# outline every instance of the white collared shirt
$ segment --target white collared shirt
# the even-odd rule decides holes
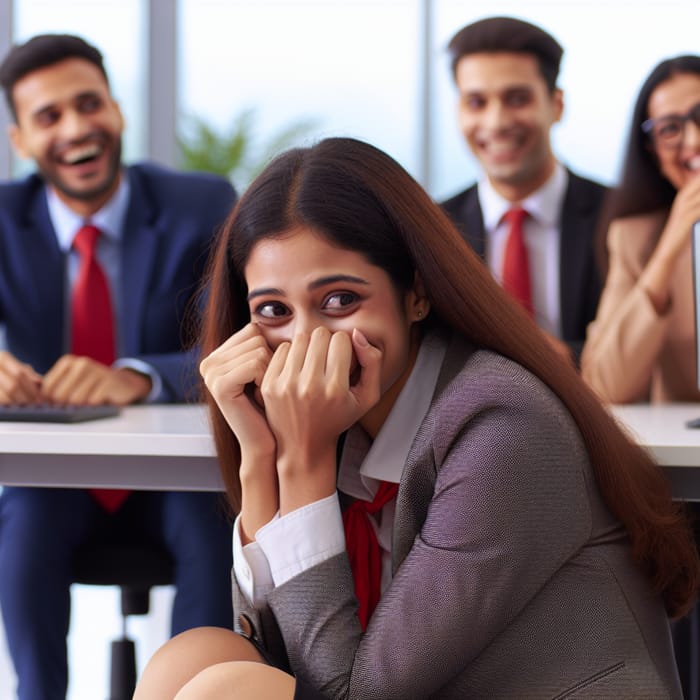
[[[298,509],[282,517],[276,516],[256,533],[255,541],[243,547],[240,538],[240,515],[236,520],[233,532],[233,552],[234,572],[240,588],[249,601],[258,606],[262,605],[269,591],[302,572],[344,551],[346,547],[339,499],[337,493],[326,498]],[[407,457],[416,434],[430,406],[446,349],[445,340],[436,336],[429,335],[423,339],[412,371],[382,427],[373,443],[359,425],[353,426],[347,434],[339,466],[338,487],[345,494],[368,501],[372,500],[381,480],[399,483]],[[391,546],[395,504],[393,499],[372,520],[382,552],[382,592],[387,588],[392,578],[391,559]]]
[[[558,338],[562,337],[560,298],[560,259],[562,207],[569,179],[566,169],[557,161],[553,174],[544,185],[519,203],[528,213],[523,225],[525,241],[529,259],[535,320],[542,329]],[[486,261],[495,279],[501,283],[504,252],[509,226],[503,219],[505,213],[516,204],[501,197],[486,178],[478,182],[478,194],[486,236]]]
[[[101,234],[98,240],[96,253],[98,261],[108,281],[112,306],[116,319],[120,318],[121,289],[120,258],[122,232],[127,212],[130,192],[130,186],[127,177],[122,177],[117,191],[104,206],[87,220],[73,211],[62,201],[51,187],[45,187],[49,216],[54,229],[59,247],[67,256],[67,269],[68,289],[72,289],[77,276],[80,263],[80,256],[72,247],[75,236],[80,228],[88,223],[100,229]],[[65,316],[68,328],[70,328],[70,295],[66,294]],[[117,355],[121,355],[119,351],[121,334],[119,324],[115,323]]]

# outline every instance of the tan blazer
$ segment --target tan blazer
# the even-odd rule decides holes
[[[691,248],[689,236],[687,247],[678,260],[677,272],[672,281],[670,308],[661,316],[657,313],[639,283],[639,279],[656,245],[669,212],[659,211],[654,213],[619,219],[612,222],[608,233],[609,271],[595,320],[589,326],[581,360],[582,376],[604,400],[614,403],[628,403],[647,400],[654,402],[683,401],[700,401],[697,380]]]

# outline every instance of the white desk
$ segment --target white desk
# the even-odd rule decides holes
[[[223,489],[210,432],[206,408],[202,405],[151,405],[124,408],[120,416],[75,424],[0,422],[0,485],[76,487],[120,487],[136,489],[210,491]]]
[[[670,479],[673,496],[680,499],[700,501],[700,429],[693,429],[686,427],[686,421],[700,417],[700,404],[637,405],[613,406],[612,413],[629,432],[631,436],[647,448],[655,459],[664,469]]]
[[[0,423],[0,484],[11,485],[75,487],[97,486],[160,490],[219,490],[223,488],[208,423],[206,408],[202,405],[129,406],[117,417],[70,425],[42,423]],[[673,404],[660,406],[641,405],[615,406],[611,411],[639,442],[647,447],[656,461],[663,466],[670,478],[674,497],[700,501],[700,429],[690,429],[685,426],[687,420],[700,417],[700,404]]]

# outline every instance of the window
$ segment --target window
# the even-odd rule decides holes
[[[418,93],[419,55],[418,0],[310,0],[290,3],[279,0],[181,0],[179,15],[180,116],[184,124],[190,115],[201,117],[222,131],[245,109],[255,110],[254,137],[261,145],[286,125],[309,120],[313,123],[303,140],[313,141],[326,136],[352,136],[367,140],[390,153],[413,173],[418,160]]]

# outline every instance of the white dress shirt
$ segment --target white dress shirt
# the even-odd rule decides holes
[[[509,225],[503,219],[506,212],[514,206],[522,206],[528,214],[523,223],[524,240],[528,253],[535,320],[539,327],[558,338],[562,337],[560,298],[560,256],[562,207],[569,179],[566,169],[557,162],[553,174],[542,187],[517,204],[504,199],[485,178],[478,183],[478,194],[486,236],[486,261],[495,279],[501,283],[504,254]]]
[[[116,192],[102,208],[86,220],[67,206],[50,187],[45,187],[49,217],[55,233],[59,247],[66,257],[65,308],[64,346],[67,352],[70,347],[71,309],[71,291],[77,278],[80,262],[80,255],[73,247],[73,241],[79,229],[86,224],[94,225],[102,232],[97,242],[96,257],[107,279],[114,318],[115,352],[118,359],[111,365],[116,368],[126,367],[147,375],[151,380],[153,386],[144,401],[149,402],[157,400],[163,391],[162,379],[154,367],[139,359],[122,357],[122,344],[123,330],[120,326],[122,290],[121,259],[121,240],[130,198],[130,186],[128,177],[124,173]]]
[[[236,520],[233,533],[233,556],[235,576],[244,595],[256,606],[261,606],[270,590],[309,568],[342,552],[346,547],[339,499],[336,493],[326,498],[298,509],[282,517],[276,516],[256,533],[254,541],[243,547],[240,536],[240,515]],[[357,423],[347,433],[339,466],[338,487],[346,495],[368,501],[373,500],[380,481],[399,483],[412,442],[430,406],[446,349],[444,339],[429,335],[422,340],[413,370],[373,443]],[[395,505],[393,498],[376,516],[369,516],[374,526],[382,553],[382,592],[387,588],[391,580],[391,544]]]

